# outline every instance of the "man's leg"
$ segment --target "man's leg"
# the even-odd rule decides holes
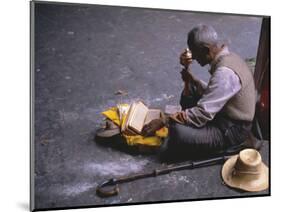
[[[239,123],[234,123],[228,120],[223,121],[214,119],[212,122],[208,122],[204,127],[198,128],[194,126],[188,125],[184,125],[171,121],[169,125],[169,136],[164,142],[161,148],[161,152],[165,155],[171,158],[178,155],[190,157],[191,158],[205,156],[210,156],[220,152],[221,153],[228,150],[241,146],[246,140],[249,135],[251,125],[247,125]],[[225,127],[219,127],[223,125]]]
[[[182,156],[192,157],[197,156],[206,155],[210,155],[214,153],[222,150],[226,147],[225,140],[223,134],[219,128],[215,126],[211,123],[207,124],[203,127],[199,128],[191,126],[182,125],[174,122],[170,124],[169,129],[169,137],[167,141],[167,150],[172,154],[178,154]]]
[[[179,153],[179,151],[184,151],[189,156],[188,152],[195,152],[190,149],[199,148],[199,145],[195,145],[196,141],[201,139],[195,135],[200,135],[203,137],[199,143],[202,143],[202,141],[206,141],[206,135],[212,133],[217,134],[216,139],[220,144],[221,140],[221,135],[220,131],[216,128],[212,129],[214,127],[206,127],[206,129],[200,128],[206,133],[201,133],[197,129],[190,126],[186,126],[178,124],[174,122],[170,122],[169,127],[169,134],[168,138],[165,138],[160,148],[160,155],[169,157]],[[185,96],[182,91],[180,100],[180,104],[183,110],[196,106],[198,101],[199,101],[200,97],[197,93],[196,86],[191,83],[189,85],[189,95]],[[201,145],[206,150],[207,143]],[[190,138],[190,142],[186,142],[186,137]],[[188,132],[193,129],[193,133]],[[193,134],[193,138],[189,137]],[[181,146],[185,146],[182,150]]]

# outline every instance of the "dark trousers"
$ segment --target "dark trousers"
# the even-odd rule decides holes
[[[227,149],[240,144],[244,142],[249,134],[251,127],[251,122],[238,121],[232,120],[225,115],[218,113],[212,121],[208,122],[204,126],[199,128],[195,126],[191,125],[184,125],[177,123],[173,121],[170,121],[169,126],[169,135],[167,139],[163,142],[162,152],[168,153],[175,156],[187,156],[194,157],[204,155],[211,155],[217,152],[221,152]],[[183,110],[190,108],[195,106],[200,98],[200,96],[197,96],[193,86],[190,90],[191,96],[181,96],[180,103]]]

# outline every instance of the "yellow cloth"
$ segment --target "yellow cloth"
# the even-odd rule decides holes
[[[113,107],[101,113],[103,114],[103,115],[112,121],[119,126],[121,125],[120,119],[118,115],[117,108],[118,107]]]
[[[138,144],[150,146],[154,146],[156,147],[161,145],[161,138],[167,137],[168,133],[168,129],[165,127],[164,127],[157,131],[156,130],[155,136],[147,137],[146,137],[139,135],[127,135],[123,134],[123,135],[125,138],[128,145],[138,145]],[[120,127],[125,119],[124,117],[123,120],[120,120],[117,107],[113,107],[101,113],[105,116],[105,117],[111,120]]]

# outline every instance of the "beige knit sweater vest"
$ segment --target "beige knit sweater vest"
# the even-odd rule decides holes
[[[230,54],[219,57],[217,61],[212,66],[211,73],[215,72],[218,68],[223,66],[231,69],[237,74],[240,79],[241,85],[241,90],[227,102],[222,111],[222,112],[226,113],[229,117],[235,120],[252,121],[254,117],[255,111],[255,105],[256,101],[255,94],[255,88],[253,76],[252,72],[249,69],[247,65],[244,60],[243,60],[237,55],[231,52]]]

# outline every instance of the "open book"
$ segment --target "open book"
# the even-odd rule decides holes
[[[130,134],[141,134],[143,126],[147,124],[151,121],[155,119],[157,119],[161,117],[161,111],[157,109],[150,109],[140,101],[131,104],[129,108],[128,112],[122,125],[121,130],[123,133]]]

